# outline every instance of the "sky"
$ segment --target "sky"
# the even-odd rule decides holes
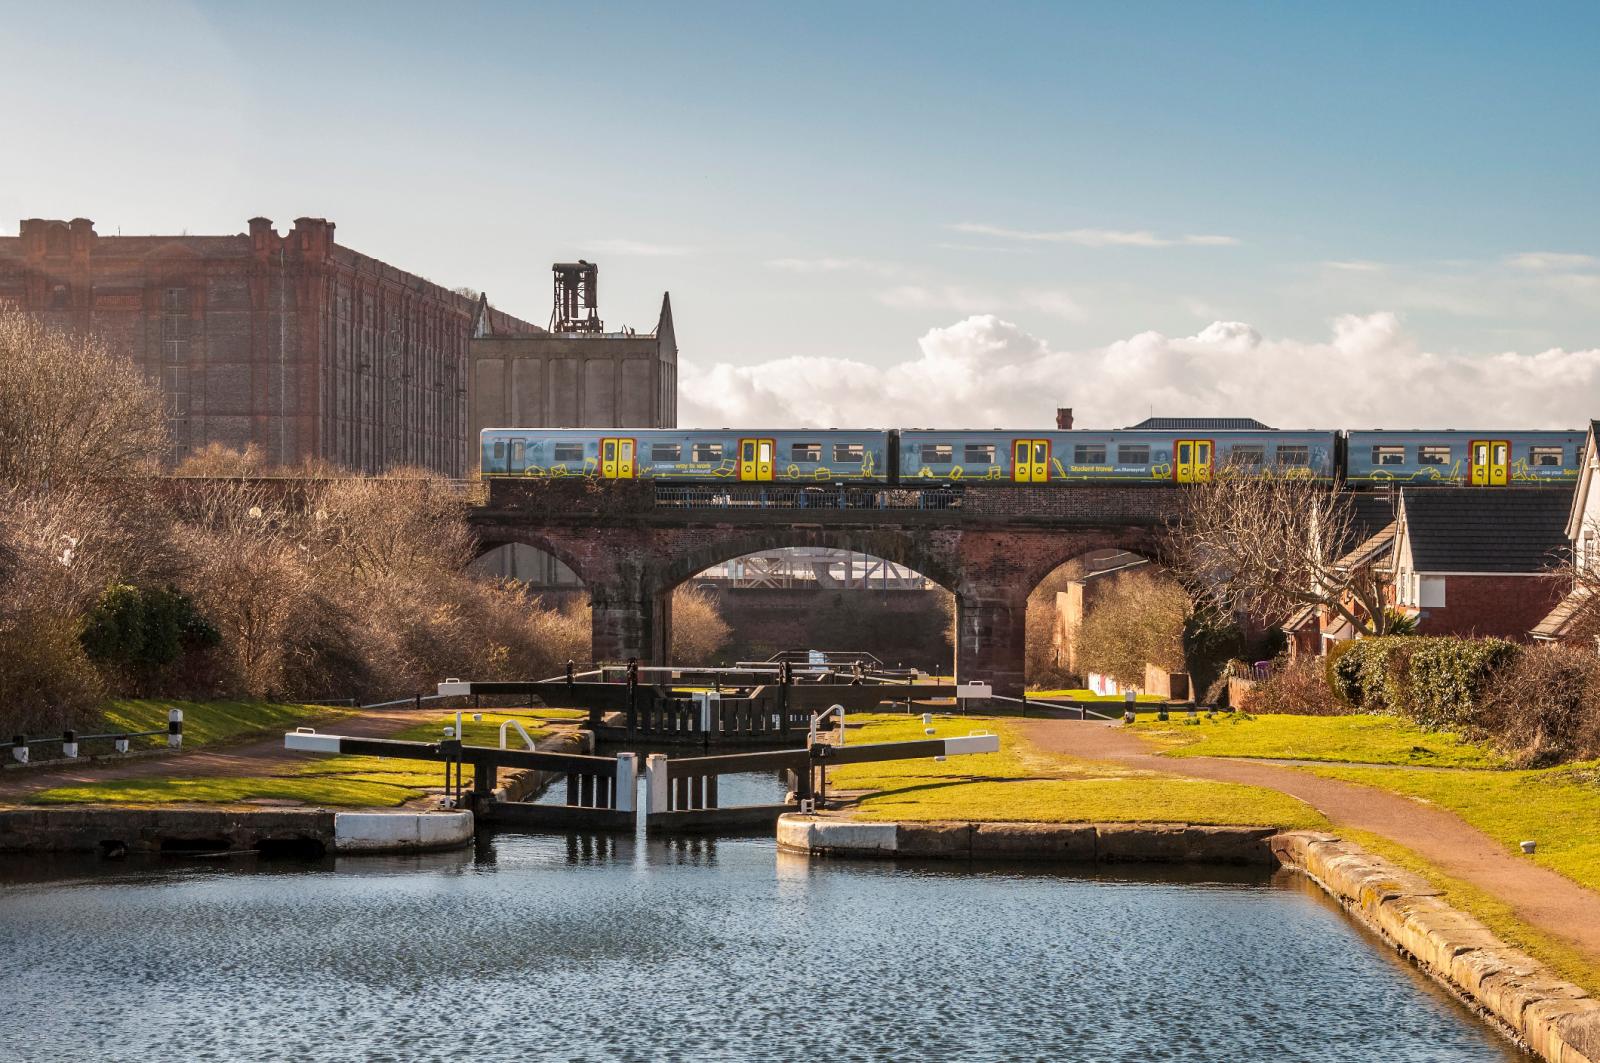
[[[1151,414],[1252,416],[1281,427],[1576,426],[1600,411],[1600,94],[1594,86],[1600,5],[816,3],[548,4],[0,3],[0,235],[26,217],[93,218],[100,233],[241,233],[249,216],[331,218],[341,243],[447,285],[483,289],[498,306],[541,325],[550,317],[549,263],[583,257],[600,263],[600,308],[609,326],[653,327],[663,291],[671,290],[681,361],[680,424],[1039,426],[1070,405],[1082,426],[1119,426]]]

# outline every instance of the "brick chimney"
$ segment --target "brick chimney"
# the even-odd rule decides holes
[[[1056,426],[1058,430],[1071,430],[1073,427],[1073,412],[1072,408],[1057,408],[1056,413]]]

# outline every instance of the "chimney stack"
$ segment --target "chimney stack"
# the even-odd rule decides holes
[[[1056,415],[1056,426],[1058,430],[1071,430],[1073,427],[1073,412],[1072,408],[1057,408]]]

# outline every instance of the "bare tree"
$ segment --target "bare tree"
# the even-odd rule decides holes
[[[1551,570],[1571,588],[1560,607],[1565,614],[1561,624],[1561,642],[1595,645],[1600,638],[1600,524],[1590,520],[1585,522],[1574,550],[1565,550]]]
[[[1083,670],[1108,674],[1123,684],[1143,684],[1147,663],[1173,673],[1185,670],[1184,629],[1193,608],[1187,594],[1178,581],[1146,571],[1135,571],[1119,576],[1114,585],[1098,599],[1086,617],[1078,636],[1077,652]]]
[[[163,397],[130,360],[113,355],[97,339],[47,328],[21,312],[0,308],[0,482],[25,485],[58,484],[151,471],[167,452],[166,413]]]
[[[1387,634],[1393,621],[1383,592],[1388,580],[1381,551],[1359,551],[1361,533],[1350,497],[1328,485],[1304,478],[1224,476],[1186,490],[1180,519],[1171,533],[1171,554],[1194,587],[1225,611],[1278,619],[1307,604],[1327,608],[1350,623],[1357,632],[1371,636]]]

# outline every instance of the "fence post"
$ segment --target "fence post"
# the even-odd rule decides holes
[[[77,758],[79,751],[78,743],[75,732],[71,730],[66,730],[63,736],[63,756],[67,758]]]
[[[616,789],[614,806],[617,811],[635,812],[636,794],[637,754],[633,752],[618,753],[615,782]]]
[[[169,748],[177,749],[181,747],[183,739],[183,713],[182,709],[172,708],[168,714],[168,742]]]
[[[668,757],[664,754],[649,754],[646,761],[646,814],[668,811],[670,807],[668,781]]]
[[[29,764],[29,749],[26,743],[26,737],[20,733],[12,738],[13,743],[12,754],[15,761],[20,764]]]

